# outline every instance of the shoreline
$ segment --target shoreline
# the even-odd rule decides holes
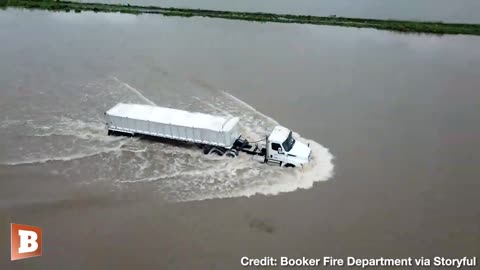
[[[417,21],[387,20],[354,18],[330,16],[326,17],[302,15],[281,14],[253,12],[219,11],[215,10],[176,8],[166,8],[155,6],[141,6],[126,4],[115,4],[93,3],[49,0],[0,0],[0,8],[6,8],[10,7],[17,8],[34,9],[54,11],[76,12],[79,13],[83,11],[104,12],[116,12],[132,14],[160,14],[166,16],[193,17],[196,16],[203,17],[262,22],[290,23],[338,26],[360,28],[370,28],[405,33],[421,33],[442,35],[449,34],[480,35],[480,24],[469,24]]]

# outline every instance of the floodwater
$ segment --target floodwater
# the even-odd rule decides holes
[[[480,23],[480,1],[476,0],[387,0],[298,0],[294,1],[290,0],[242,0],[240,1],[232,0],[140,0],[75,0],[82,2],[118,3],[137,5],[149,5],[167,7],[192,8],[197,8],[215,10],[247,11],[252,12],[264,12],[323,16],[338,15],[336,16],[365,18],[439,21],[463,23]]]
[[[199,18],[180,18],[146,15],[58,13],[9,9],[0,13],[0,242],[0,269],[241,269],[241,256],[340,257],[449,257],[478,256],[480,249],[479,147],[480,129],[480,38],[471,36],[408,35],[376,30],[289,24],[258,23]],[[204,156],[196,147],[164,144],[135,138],[107,137],[103,122],[103,112],[118,102],[136,102],[241,117],[242,132],[253,139],[260,138],[277,124],[291,128],[314,148],[315,161],[305,169],[285,170],[256,163],[244,155],[236,160]],[[10,222],[41,226],[44,234],[42,257],[9,263],[8,236]]]

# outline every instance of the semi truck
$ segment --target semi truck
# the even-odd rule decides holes
[[[301,167],[307,164],[311,159],[312,152],[310,146],[295,139],[291,130],[281,126],[275,126],[269,135],[263,136],[262,140],[251,142],[245,137],[240,134],[239,117],[226,117],[149,105],[120,103],[105,112],[105,120],[109,135],[127,135],[131,136],[140,135],[151,136],[169,140],[179,141],[196,144],[203,150],[204,154],[212,154],[235,158],[241,153],[252,155],[254,159],[260,162],[286,167]]]

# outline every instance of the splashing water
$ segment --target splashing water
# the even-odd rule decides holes
[[[13,149],[0,161],[0,165],[16,166],[21,165],[47,166],[70,178],[88,172],[89,181],[109,181],[122,188],[141,183],[152,185],[170,201],[186,201],[245,196],[251,196],[257,194],[274,195],[299,189],[311,188],[315,182],[328,180],[333,174],[333,157],[327,149],[314,141],[302,138],[299,134],[295,134],[299,140],[311,144],[313,160],[304,168],[286,169],[266,165],[254,161],[251,156],[244,154],[235,159],[220,157],[206,156],[196,147],[171,145],[133,138],[107,136],[102,116],[104,111],[119,102],[143,103],[155,105],[154,101],[146,97],[145,90],[140,90],[114,76],[107,79],[91,82],[83,86],[78,106],[70,109],[68,113],[54,115],[46,108],[37,108],[37,117],[33,119],[8,119],[0,123],[0,132],[21,125],[23,136],[28,137],[27,144],[20,148]],[[207,94],[183,97],[175,104],[166,104],[177,108],[215,114],[240,116],[242,133],[251,139],[256,140],[269,133],[278,123],[273,119],[259,112],[248,104],[226,92],[218,91],[212,94],[210,89]],[[157,96],[159,101],[166,98]]]

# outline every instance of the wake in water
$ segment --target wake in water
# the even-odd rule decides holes
[[[0,124],[0,130],[10,128],[14,125],[23,125],[26,135],[32,143],[14,151],[12,156],[0,161],[4,165],[26,165],[44,166],[69,178],[87,178],[86,182],[101,181],[109,181],[122,188],[141,183],[150,185],[170,201],[186,201],[245,196],[251,196],[257,194],[274,195],[299,189],[311,188],[315,182],[328,180],[333,174],[333,157],[325,147],[313,141],[302,138],[296,133],[296,138],[311,145],[313,159],[305,168],[287,169],[270,166],[253,161],[252,156],[244,154],[235,159],[205,155],[196,147],[173,145],[131,138],[107,136],[103,120],[103,112],[118,102],[140,103],[153,105],[157,104],[146,96],[156,100],[171,102],[162,106],[227,116],[239,116],[242,133],[251,139],[256,140],[269,133],[278,123],[273,119],[259,112],[248,104],[226,92],[209,90],[205,91],[197,85],[182,85],[186,92],[177,91],[177,102],[171,98],[171,91],[162,97],[162,91],[150,92],[140,90],[114,76],[109,79],[91,82],[83,86],[79,106],[71,108],[70,112],[51,118],[41,118],[41,111],[49,115],[47,108],[38,108],[40,117],[29,121],[11,120]]]
[[[118,83],[121,84],[134,93],[143,100],[146,104],[155,106],[156,104],[152,101],[144,96],[143,94],[133,87],[128,84],[124,82],[119,80],[116,76],[111,77]]]
[[[143,163],[137,167],[135,175],[126,176],[118,180],[119,184],[128,184],[147,183],[154,186],[168,198],[174,201],[186,201],[245,196],[251,196],[257,194],[274,195],[284,192],[290,192],[300,188],[304,189],[311,188],[315,182],[328,180],[333,174],[333,157],[325,147],[313,141],[302,138],[299,134],[294,134],[299,140],[310,144],[313,152],[313,159],[305,168],[286,169],[259,163],[253,160],[251,156],[243,154],[234,160],[228,158],[207,156],[203,155],[199,149],[187,149],[180,147],[165,145],[148,146],[146,151],[137,156]],[[279,125],[277,121],[261,113],[243,101],[226,92],[209,90],[201,93],[196,85],[197,92],[195,96],[183,96],[183,103],[175,105],[181,109],[228,116],[240,116],[242,133],[253,140],[259,139],[270,132],[274,126]],[[154,161],[162,160],[161,166]],[[188,99],[190,103],[184,101]]]

